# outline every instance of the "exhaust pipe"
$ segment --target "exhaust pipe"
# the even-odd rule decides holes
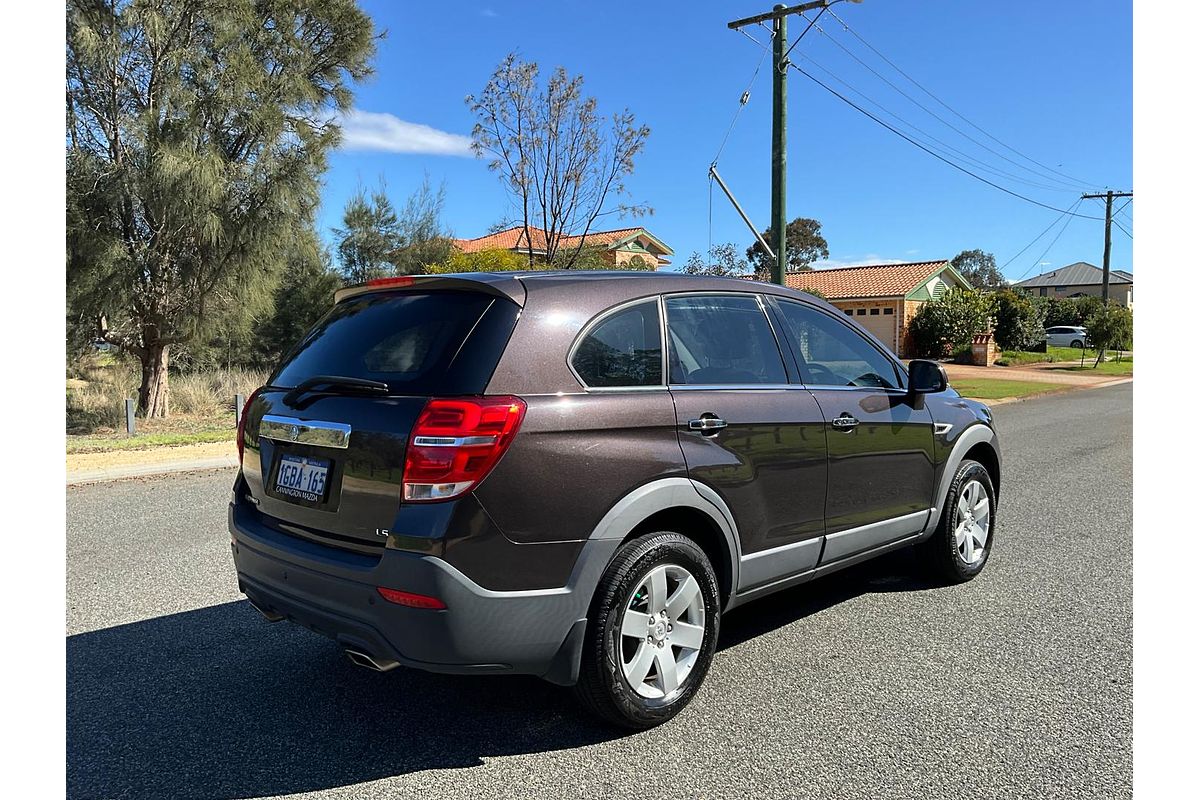
[[[264,617],[267,621],[272,623],[280,621],[284,619],[283,615],[265,608],[257,603],[252,599],[247,596],[247,602]]]
[[[344,648],[345,653],[351,662],[358,666],[380,672],[385,672],[400,666],[399,661],[375,657],[369,654],[349,648]]]

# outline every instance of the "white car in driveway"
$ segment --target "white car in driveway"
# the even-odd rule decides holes
[[[1057,326],[1046,329],[1045,334],[1046,341],[1048,346],[1083,348],[1087,342],[1087,328],[1074,326]]]

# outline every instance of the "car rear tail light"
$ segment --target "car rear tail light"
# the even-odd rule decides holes
[[[377,592],[386,600],[396,604],[413,608],[436,610],[442,610],[447,608],[446,604],[438,598],[430,596],[377,586]]]
[[[244,459],[244,440],[247,412],[256,397],[262,391],[261,387],[252,392],[246,400],[241,410],[239,417],[237,431],[237,445],[239,460],[239,464],[242,464]]]
[[[486,477],[512,442],[526,411],[526,402],[515,396],[488,396],[479,398],[430,399],[414,425],[406,453],[403,482],[403,499],[409,502],[431,502],[449,499],[469,491]]]

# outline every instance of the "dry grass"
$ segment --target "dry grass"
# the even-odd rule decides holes
[[[124,399],[136,397],[140,381],[140,370],[137,364],[127,359],[114,358],[105,354],[97,354],[68,365],[66,385],[66,431],[70,435],[124,436]],[[234,394],[247,395],[266,381],[266,372],[234,369],[170,376],[171,417],[164,420],[137,419],[138,433],[164,434],[171,433],[193,433],[234,427]]]

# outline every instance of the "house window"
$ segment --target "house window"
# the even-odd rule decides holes
[[[883,310],[883,314],[886,315],[893,315],[894,313],[894,309],[890,307],[885,307]]]
[[[853,316],[854,312],[853,309],[846,309],[844,313],[849,316]]]
[[[866,309],[861,308],[856,310],[856,312],[858,316],[866,315]]]
[[[1047,295],[1047,288],[1045,287],[1039,287],[1039,296],[1044,297],[1048,296]]]
[[[869,315],[879,315],[880,313],[880,309],[878,308],[871,308],[869,313],[871,314]]]
[[[1063,286],[1057,286],[1053,289],[1057,292],[1061,292],[1065,291],[1067,287]]]

